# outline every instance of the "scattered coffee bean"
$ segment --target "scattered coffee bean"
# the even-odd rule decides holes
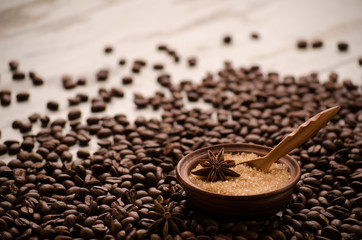
[[[13,80],[23,80],[25,77],[25,73],[17,70],[14,71],[12,76]]]
[[[133,82],[133,78],[129,76],[126,76],[122,78],[122,83],[126,85],[129,84],[131,84]]]
[[[102,81],[107,80],[109,72],[108,70],[104,69],[100,70],[99,70],[96,75],[98,81]]]
[[[73,106],[77,105],[81,102],[81,98],[76,96],[77,97],[69,98],[68,99],[69,106]]]
[[[69,111],[68,115],[68,119],[70,120],[74,120],[80,118],[81,116],[81,111],[77,109]]]
[[[223,43],[229,45],[227,44],[231,44],[232,41],[232,37],[229,35],[225,35],[223,38]]]
[[[338,42],[337,45],[338,50],[342,52],[347,51],[349,46],[347,42]]]
[[[64,75],[62,78],[62,80],[63,88],[69,90],[67,89],[72,89],[76,87],[77,85],[78,84],[74,81],[73,81],[72,77],[68,75]]]
[[[84,77],[80,77],[79,79],[78,77],[77,84],[77,85],[82,86],[86,85],[87,81],[88,80]]]
[[[7,145],[3,144],[0,143],[0,155],[2,155],[6,153],[7,153]]]
[[[11,103],[11,95],[9,94],[1,94],[0,101],[1,105],[4,106],[9,106]]]
[[[188,63],[189,66],[192,67],[196,65],[197,63],[197,59],[195,57],[191,57],[187,59]]]
[[[111,46],[107,46],[104,48],[104,52],[107,53],[112,53],[113,52],[113,48]]]
[[[122,58],[123,59],[120,59],[118,63],[120,64],[118,65],[125,65],[126,63],[126,59]]]
[[[19,63],[18,61],[10,61],[9,63],[9,67],[11,71],[16,71],[18,69]]]
[[[27,101],[29,98],[30,94],[27,92],[19,92],[16,96],[18,102],[20,102]]]
[[[154,69],[156,70],[160,70],[164,69],[164,65],[160,63],[155,63],[153,66]]]
[[[259,35],[257,32],[252,32],[250,35],[251,38],[254,39],[259,39],[260,36]]]
[[[157,47],[158,50],[160,51],[164,51],[168,49],[168,47],[164,44],[159,44]]]
[[[117,97],[123,97],[124,95],[124,91],[122,89],[118,88],[112,88],[111,91],[112,96]]]
[[[93,102],[91,107],[91,111],[94,112],[100,112],[105,111],[106,107],[106,106],[105,102],[101,101],[95,101],[97,102]]]
[[[57,111],[59,108],[59,103],[55,101],[49,101],[47,104],[47,108],[52,111]]]
[[[312,41],[311,44],[312,48],[321,48],[323,46],[323,42],[319,39],[316,39]]]
[[[308,44],[306,40],[298,40],[297,43],[297,48],[302,49],[303,49],[307,48]]]
[[[32,78],[32,82],[34,86],[39,86],[44,84],[44,80],[40,77],[35,76],[37,77]]]

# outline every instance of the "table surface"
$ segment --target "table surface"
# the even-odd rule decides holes
[[[140,115],[151,117],[159,117],[160,113],[148,109],[139,111],[133,103],[133,94],[138,92],[148,96],[161,87],[155,81],[158,74],[151,66],[159,62],[166,66],[164,72],[171,73],[174,83],[186,79],[199,82],[206,73],[216,73],[223,65],[224,61],[231,61],[234,66],[244,66],[259,65],[264,72],[277,71],[283,76],[288,75],[300,76],[318,72],[321,81],[326,80],[331,72],[338,73],[340,80],[349,79],[361,86],[362,66],[358,66],[358,60],[362,55],[362,1],[354,0],[312,0],[300,1],[280,0],[276,1],[264,0],[251,0],[247,1],[229,0],[222,1],[212,0],[171,0],[149,1],[145,0],[123,1],[73,1],[12,0],[14,1],[0,1],[0,90],[8,89],[12,91],[12,104],[8,107],[0,106],[0,117],[1,142],[7,139],[20,139],[21,135],[10,127],[15,119],[24,120],[33,113],[49,116],[53,119],[66,116],[70,109],[76,108],[82,110],[83,120],[91,114],[89,103],[73,107],[68,106],[67,98],[72,97],[81,92],[87,93],[91,97],[95,97],[99,88],[121,87],[125,92],[125,98],[115,99],[107,106],[107,111],[100,115],[112,115],[125,112],[131,121]],[[27,73],[32,70],[44,79],[45,85],[34,87],[28,77],[22,81],[13,81],[8,64],[12,59],[20,62],[19,69]],[[75,79],[86,76],[88,82],[86,86],[80,86],[71,90],[63,90],[61,79],[65,74]],[[163,43],[176,50],[182,59],[179,63],[173,62],[170,57],[157,51],[157,46]],[[309,43],[316,39],[322,40],[324,44],[322,48],[316,49],[309,47],[304,50],[296,48],[296,42],[300,39],[304,39]],[[139,74],[131,74],[131,62],[140,58],[145,59],[149,65]],[[109,69],[110,73],[109,79],[104,82],[97,82],[95,75],[98,70],[103,68]],[[27,91],[31,94],[28,102],[16,103],[15,94],[22,91]],[[50,113],[45,104],[50,100],[60,101],[60,111]],[[124,87],[121,82],[122,76],[134,76],[134,83]],[[337,44],[340,40],[349,43],[349,49],[345,52],[338,51]],[[187,64],[186,59],[193,56],[197,58],[197,66],[191,69]],[[221,40],[227,35],[232,36],[232,44],[225,46]],[[104,48],[108,45],[112,46],[114,50],[111,54],[104,54]],[[118,61],[121,57],[127,60],[126,66],[119,66]],[[254,32],[259,33],[260,39],[254,39],[249,36]],[[203,103],[194,103],[199,107],[204,107]]]

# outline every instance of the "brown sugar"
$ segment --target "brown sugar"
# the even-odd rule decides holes
[[[204,177],[195,175],[190,173],[190,180],[199,187],[205,190],[216,193],[226,195],[254,195],[269,192],[280,188],[290,180],[290,174],[286,165],[281,163],[275,163],[271,166],[270,170],[266,173],[258,169],[252,167],[245,163],[238,165],[240,163],[257,158],[258,155],[251,153],[227,153],[226,151],[224,156],[225,160],[235,160],[236,166],[229,168],[241,175],[238,177],[227,177],[226,181],[207,182]],[[202,167],[198,165],[195,169],[198,169]]]

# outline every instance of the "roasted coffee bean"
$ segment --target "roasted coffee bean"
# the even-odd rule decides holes
[[[29,98],[30,94],[27,92],[19,92],[16,96],[17,101],[20,102],[27,101]]]
[[[81,117],[81,111],[77,109],[75,110],[71,110],[68,114],[68,119],[71,120],[77,119]]]
[[[125,65],[126,63],[126,59],[123,58],[119,60],[118,63],[120,65]]]
[[[129,76],[126,76],[122,78],[122,82],[124,85],[131,84],[133,82],[133,78]]]
[[[97,102],[93,102],[91,106],[91,111],[94,112],[101,112],[106,110],[106,106],[105,102],[101,101],[95,101]]]
[[[47,108],[52,111],[57,111],[59,108],[59,103],[55,101],[49,101],[47,104]]]
[[[7,149],[8,150],[8,154],[12,155],[16,154],[20,152],[20,144],[16,143],[12,143],[14,144],[9,145]]]
[[[113,51],[113,48],[111,46],[107,46],[104,48],[104,52],[109,54],[110,53],[114,52]]]
[[[94,237],[94,233],[93,230],[87,227],[83,227],[80,231],[80,235],[81,237],[86,239],[90,239]]]
[[[339,51],[343,52],[348,50],[349,45],[348,44],[347,42],[341,42],[343,41],[339,42],[338,42],[337,46]]]
[[[44,84],[44,82],[43,78],[37,76],[33,78],[32,81],[33,85],[35,86],[39,86]]]
[[[260,37],[260,35],[256,32],[252,32],[250,35],[251,38],[254,39],[259,39]]]
[[[20,132],[23,133],[27,133],[27,132],[31,131],[32,127],[32,123],[30,122],[22,122],[20,128]]]
[[[124,95],[124,91],[122,89],[118,88],[112,88],[111,91],[111,95],[115,97],[123,97]]]
[[[13,80],[23,80],[25,77],[25,73],[17,70],[15,70],[14,72],[13,70],[13,74],[12,76]]]
[[[39,186],[38,191],[40,195],[49,196],[51,195],[53,190],[54,190],[54,186],[53,186],[49,184],[43,184]]]
[[[195,66],[197,63],[197,59],[195,57],[191,57],[187,59],[188,65],[191,67]]]
[[[306,40],[298,40],[297,43],[297,48],[302,49],[303,49],[307,48],[308,44]]]
[[[160,63],[155,63],[153,66],[154,69],[156,70],[160,70],[164,69],[164,65]]]
[[[11,103],[11,95],[9,94],[2,94],[0,97],[0,102],[2,106],[9,106]]]
[[[5,144],[1,144],[0,142],[0,155],[2,155],[6,153],[7,153],[7,146]]]
[[[223,43],[226,44],[231,44],[232,40],[232,37],[229,35],[225,35],[223,38]]]
[[[98,71],[96,75],[98,81],[103,81],[107,79],[108,77],[109,71],[106,69],[102,69]]]
[[[81,101],[82,100],[78,97],[74,97],[72,98],[68,98],[68,100],[69,106],[73,106],[78,105]]]
[[[18,69],[19,63],[19,62],[14,60],[9,62],[9,67],[11,71],[16,71]]]
[[[323,44],[322,40],[318,39],[316,39],[312,41],[311,44],[312,48],[320,48],[324,45]]]

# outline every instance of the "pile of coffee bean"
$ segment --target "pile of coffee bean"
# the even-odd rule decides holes
[[[0,155],[8,154],[10,160],[7,164],[0,160],[0,239],[163,239],[287,239],[362,239],[362,93],[351,81],[338,81],[338,74],[331,74],[326,82],[320,82],[317,74],[296,78],[292,76],[280,77],[277,72],[263,73],[258,66],[244,67],[234,67],[231,62],[226,62],[223,68],[215,74],[208,74],[198,82],[186,81],[176,84],[172,82],[170,74],[160,74],[156,81],[165,88],[149,98],[137,93],[133,96],[138,109],[150,106],[154,109],[163,109],[160,118],[147,119],[141,116],[131,123],[125,114],[89,116],[84,123],[79,119],[82,114],[78,109],[70,111],[67,119],[59,118],[55,119],[37,114],[29,116],[29,121],[14,121],[13,127],[23,133],[23,141],[7,140],[0,144]],[[335,105],[341,105],[340,113],[314,137],[291,153],[301,166],[302,176],[286,209],[267,219],[250,220],[230,219],[220,219],[197,210],[190,204],[182,187],[176,179],[175,166],[182,157],[199,148],[222,143],[252,143],[274,146],[295,128],[313,115]],[[173,202],[172,213],[181,216],[176,228],[170,226],[164,237],[164,225],[159,225],[153,233],[147,230],[158,218],[149,212],[155,211],[155,200],[166,208]],[[107,96],[123,96],[122,89],[99,89],[100,98],[92,99],[92,112],[105,111]],[[202,101],[210,105],[209,110],[187,107],[187,101]],[[96,76],[102,81],[108,77],[108,70],[100,70]],[[139,70],[147,65],[143,60],[136,60],[133,65]],[[94,140],[98,147],[94,153],[85,149]],[[31,133],[32,125],[40,122],[41,131]],[[57,102],[49,102],[48,108],[54,110],[58,109]],[[85,103],[89,98],[85,94],[76,96]],[[76,149],[76,154],[72,154],[72,149]]]

